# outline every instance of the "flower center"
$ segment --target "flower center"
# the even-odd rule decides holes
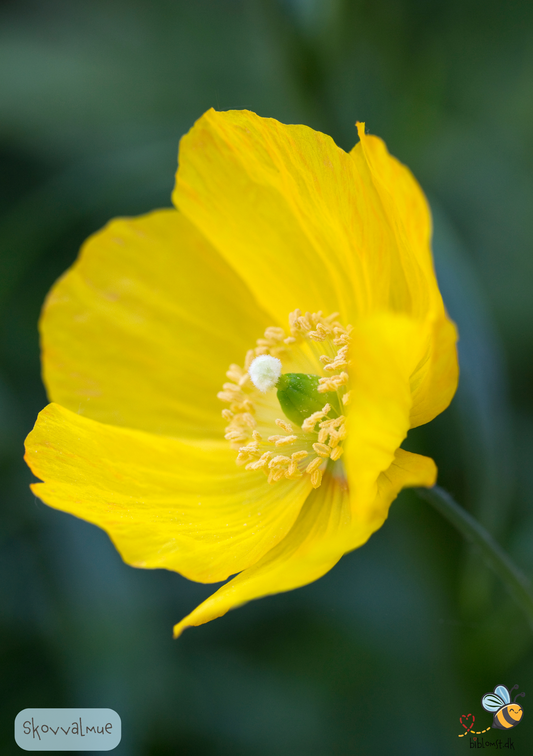
[[[337,321],[337,312],[325,318],[321,312],[302,314],[298,309],[289,315],[289,335],[280,327],[267,327],[263,339],[258,339],[256,347],[247,352],[243,368],[233,363],[226,374],[230,381],[217,396],[230,406],[221,412],[228,425],[224,436],[238,452],[236,462],[250,470],[263,471],[270,483],[309,475],[314,488],[318,488],[327,469],[342,465],[343,442],[346,437],[345,419],[341,409],[350,402],[348,360],[351,326],[344,326]]]

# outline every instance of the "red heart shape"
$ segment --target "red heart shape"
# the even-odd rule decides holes
[[[464,727],[467,732],[469,732],[473,726],[475,721],[475,717],[474,715],[469,713],[468,715],[462,715],[460,718],[460,724]],[[462,723],[464,718],[467,723],[467,724]],[[472,722],[468,723],[470,718],[472,718]]]

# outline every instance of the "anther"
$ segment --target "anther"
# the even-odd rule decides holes
[[[243,370],[239,365],[235,364],[231,364],[227,372],[226,371],[226,376],[232,381],[238,384],[243,375]]]
[[[275,443],[275,445],[279,447],[280,446],[290,445],[297,441],[297,436],[295,435],[287,435],[289,436],[284,436],[278,439]]]
[[[325,458],[329,457],[331,451],[330,447],[329,447],[322,443],[314,443],[313,446],[314,451],[320,456]]]
[[[291,462],[288,469],[286,473],[286,477],[289,478],[295,478],[300,477],[304,474],[298,469],[297,461],[291,461]]]
[[[295,452],[291,455],[291,459],[296,462],[301,460],[305,458],[309,455],[309,452],[305,450],[301,450],[297,452]]]
[[[321,485],[322,475],[322,471],[318,469],[312,473],[311,478],[311,484],[315,489],[319,487]]]
[[[329,429],[327,427],[325,428],[321,428],[318,435],[318,442],[321,443],[325,443],[330,433]]]
[[[305,472],[311,474],[315,471],[320,467],[324,460],[320,457],[315,457],[307,466],[305,469]]]
[[[283,455],[279,455],[274,457],[270,460],[268,465],[270,469],[277,467],[286,467],[291,462],[291,458]]]

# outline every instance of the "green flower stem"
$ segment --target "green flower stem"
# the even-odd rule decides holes
[[[428,502],[460,532],[465,539],[477,546],[486,561],[521,605],[527,616],[530,624],[533,629],[533,590],[530,582],[483,526],[464,509],[456,503],[448,493],[438,486],[431,488],[416,488],[416,493],[423,499]]]

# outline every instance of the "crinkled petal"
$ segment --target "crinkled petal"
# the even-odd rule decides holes
[[[365,134],[364,124],[358,124],[360,141],[350,152],[360,172],[368,177],[368,183],[373,187],[375,204],[380,206],[395,237],[395,254],[391,257],[395,272],[391,277],[391,299],[395,308],[419,317],[428,315],[434,320],[426,352],[412,380],[413,400],[411,427],[429,422],[448,406],[456,390],[458,378],[458,364],[456,347],[457,331],[445,312],[435,275],[431,250],[432,221],[428,203],[418,183],[408,168],[389,154],[383,140]]]
[[[410,420],[411,427],[416,427],[429,422],[448,407],[456,391],[459,375],[459,368],[456,344],[458,339],[456,327],[445,315],[432,322],[430,336],[424,357],[412,376],[411,381],[411,388],[413,403]]]
[[[261,473],[245,471],[235,466],[235,454],[225,441],[183,441],[103,424],[76,414],[52,403],[42,411],[26,442],[26,460],[35,475],[43,481],[32,486],[33,492],[47,504],[98,525],[108,533],[125,561],[133,566],[176,570],[191,579],[203,582],[218,582],[252,565],[281,540],[292,526],[311,488],[307,476],[297,480],[282,480],[272,487]]]
[[[223,436],[222,405],[217,398],[230,362],[242,363],[246,352],[270,323],[237,275],[183,215],[174,210],[161,210],[138,218],[114,220],[87,241],[76,264],[55,284],[46,302],[41,321],[44,379],[51,399],[68,408],[102,422],[176,436],[219,439]]]
[[[355,521],[346,485],[342,479],[329,476],[325,479],[323,485],[309,496],[295,524],[286,538],[254,565],[227,583],[174,627],[174,636],[178,637],[187,627],[200,625],[223,615],[229,610],[256,598],[293,589],[307,584],[319,578],[332,568],[343,554],[363,544],[369,537],[385,520],[391,503],[404,486],[433,486],[436,476],[436,469],[432,459],[409,453],[399,448],[390,467],[379,476],[375,496],[370,506],[380,517],[365,526]]]
[[[180,142],[179,165],[173,199],[175,204],[202,232],[243,278],[258,301],[277,324],[285,325],[288,313],[296,308],[327,313],[339,311],[344,321],[351,322],[358,314],[389,306],[391,259],[396,255],[394,234],[381,207],[374,199],[375,191],[367,175],[363,175],[351,155],[338,148],[330,137],[302,125],[284,125],[275,120],[262,118],[248,111],[217,112],[209,110]]]
[[[396,452],[408,433],[412,405],[411,378],[425,351],[430,333],[430,325],[403,315],[382,313],[356,322],[351,333],[350,360],[350,398],[347,422],[348,433],[343,458],[351,491],[352,509],[358,522],[372,524],[377,516],[372,506],[379,475],[390,467]]]

